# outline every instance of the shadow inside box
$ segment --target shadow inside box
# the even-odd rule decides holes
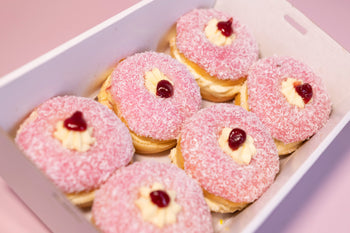
[[[311,201],[312,197],[322,188],[322,186],[327,180],[345,160],[347,154],[350,154],[350,149],[348,135],[350,135],[350,123],[347,123],[343,130],[338,134],[334,140],[322,154],[320,157],[305,174],[295,186],[259,228],[255,233],[278,232],[286,232],[288,228],[307,205],[307,203]]]

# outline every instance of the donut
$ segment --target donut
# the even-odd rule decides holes
[[[182,169],[194,179],[198,181],[203,190],[205,198],[211,210],[216,212],[227,213],[243,209],[248,204],[259,198],[268,188],[272,184],[279,169],[279,158],[276,147],[268,129],[264,126],[255,114],[235,105],[226,103],[220,103],[200,110],[199,112],[185,122],[180,134],[177,146],[171,151],[170,156],[172,162]]]
[[[170,47],[171,55],[186,65],[195,77],[197,82],[200,87],[202,98],[215,102],[221,102],[233,99],[235,95],[239,92],[240,88],[246,77],[249,68],[258,58],[258,46],[256,41],[245,25],[241,24],[236,18],[214,9],[195,9],[179,18],[176,24],[176,35],[170,39]]]
[[[92,218],[95,225],[104,233],[112,233],[122,232],[137,233],[141,232],[146,233],[174,232],[195,233],[202,233],[213,232],[212,222],[209,208],[204,200],[202,191],[198,183],[186,175],[184,171],[171,164],[155,162],[156,161],[144,161],[142,162],[136,162],[129,166],[117,170],[104,185],[97,192],[92,208]]]
[[[131,160],[134,153],[131,137],[127,128],[113,112],[101,104],[89,98],[72,96],[59,96],[50,99],[38,106],[22,124],[16,134],[15,140],[20,149],[51,179],[56,186],[62,190],[75,205],[82,206],[90,206],[94,197],[94,192],[115,170],[128,164]]]
[[[331,100],[320,77],[315,74],[312,69],[302,62],[290,57],[284,57],[275,55],[260,60],[253,65],[249,71],[244,95],[240,94],[235,101],[236,103],[255,113],[260,119],[269,129],[273,138],[274,138],[280,155],[284,155],[289,154],[297,149],[302,143],[313,135],[326,124],[331,112]]]
[[[193,115],[201,107],[201,98],[199,88],[193,77],[184,65],[179,62],[168,55],[149,51],[133,55],[120,62],[104,83],[98,96],[99,102],[111,108],[128,127],[132,136],[133,142],[137,153],[147,154],[160,152],[174,147],[183,122],[187,118]]]

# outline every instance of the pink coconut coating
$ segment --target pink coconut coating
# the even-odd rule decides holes
[[[267,128],[261,122],[254,113],[249,112],[238,106],[230,104],[217,104],[199,111],[196,115],[192,117],[185,123],[181,132],[181,150],[184,161],[184,167],[186,172],[200,183],[204,189],[213,194],[236,203],[245,202],[252,202],[262,195],[265,191],[272,183],[279,170],[279,158],[276,147]],[[257,151],[248,165],[241,165],[236,162],[227,154],[223,151],[218,142],[219,137],[224,127],[235,128],[237,127],[243,130],[254,139],[254,145]]]
[[[17,134],[15,140],[18,145],[24,152],[62,191],[66,193],[73,193],[92,190],[99,187],[116,169],[128,164],[132,157],[134,152],[131,137],[127,128],[113,112],[106,107],[91,99],[82,97],[69,96],[51,98],[34,110],[38,116],[34,119],[28,118],[23,124]],[[84,119],[86,120],[88,127],[93,127],[93,136],[97,141],[85,152],[80,152],[64,148],[61,142],[53,136],[56,129],[56,123],[69,117],[77,110],[82,111]]]
[[[317,132],[328,121],[331,110],[331,102],[321,78],[316,75],[310,68],[301,62],[289,57],[283,57],[273,56],[259,61],[251,67],[247,80],[248,92],[248,104],[251,111],[255,113],[260,119],[269,129],[273,138],[277,139],[285,143],[290,143],[307,139]],[[282,81],[289,77],[300,80],[305,83],[309,83],[312,86],[313,94],[311,101],[306,104],[304,108],[300,108],[294,105],[290,104],[280,90]]]
[[[194,114],[200,108],[201,102],[200,90],[194,78],[183,64],[172,58],[168,55],[154,52],[144,52],[129,57],[119,63],[112,74],[111,94],[113,99],[117,104],[119,110],[122,116],[126,121],[129,129],[138,135],[148,137],[159,140],[167,140],[176,139],[180,131],[183,121]],[[153,68],[157,68],[169,79],[173,82],[174,92],[172,97],[168,98],[161,98],[149,92],[145,85],[145,73],[152,70]]]
[[[195,9],[181,17],[178,21],[176,27],[176,46],[181,53],[188,59],[195,63],[208,72],[210,75],[222,80],[236,80],[246,76],[249,68],[258,58],[258,46],[256,41],[253,37],[251,33],[247,30],[246,26],[241,24],[236,18],[233,18],[232,28],[236,37],[232,44],[224,46],[218,46],[211,43],[206,36],[204,30],[210,20],[214,18],[218,19],[220,21],[227,21],[231,16],[213,9]]]
[[[118,170],[101,188],[96,194],[92,209],[92,214],[96,225],[105,233],[115,233],[119,232],[140,233],[175,232],[192,233],[200,233],[213,232],[210,211],[203,197],[202,191],[198,183],[186,175],[184,171],[171,164],[160,163],[153,161],[148,161],[144,162],[136,162],[129,166]],[[177,215],[177,221],[173,224],[165,225],[161,228],[149,222],[143,220],[140,209],[134,203],[139,197],[140,188],[144,186],[152,186],[155,182],[163,184],[166,190],[174,190],[176,194],[175,202],[180,205],[182,209]]]

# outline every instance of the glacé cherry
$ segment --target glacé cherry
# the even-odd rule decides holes
[[[158,82],[156,91],[156,95],[163,98],[168,98],[172,96],[173,94],[174,89],[172,84],[167,80],[162,80]]]
[[[236,150],[244,143],[246,139],[246,135],[245,131],[239,128],[236,128],[232,129],[229,135],[228,142],[229,146],[232,150]]]
[[[84,118],[83,117],[83,113],[80,111],[75,111],[72,116],[66,119],[65,119],[64,123],[64,127],[68,129],[68,130],[79,131],[85,131],[87,128],[87,124]]]
[[[307,104],[311,99],[313,95],[313,91],[311,85],[307,83],[302,84],[296,85],[294,87],[296,91],[302,98],[305,104]]]
[[[232,35],[233,34],[233,30],[232,26],[233,18],[231,18],[227,21],[221,21],[217,23],[217,27],[225,37],[228,37]]]
[[[170,202],[170,198],[168,194],[164,191],[160,190],[155,190],[157,191],[152,191],[150,194],[151,200],[154,204],[161,208],[167,207],[168,206]]]

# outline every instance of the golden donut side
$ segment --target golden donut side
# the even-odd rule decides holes
[[[75,205],[82,208],[89,207],[91,206],[95,197],[95,190],[91,190],[93,191],[82,191],[84,192],[66,194],[66,197]]]

